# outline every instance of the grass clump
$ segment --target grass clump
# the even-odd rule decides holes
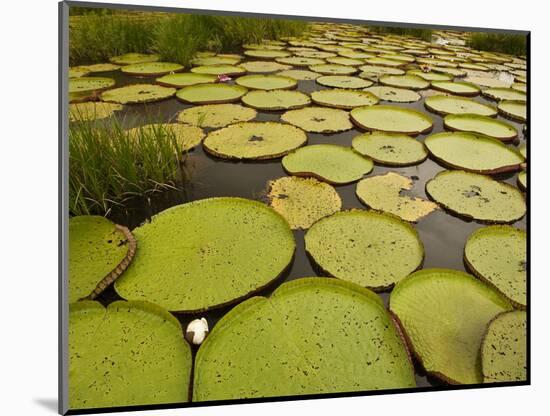
[[[152,128],[140,128],[130,134],[123,129],[119,121],[115,120],[107,123],[74,122],[70,124],[69,135],[69,209],[71,215],[108,214],[115,205],[124,205],[133,198],[147,196],[152,193],[168,189],[176,189],[184,185],[185,173],[182,165],[180,149],[173,132],[160,125],[156,125]]]
[[[429,42],[432,38],[432,29],[416,28],[395,27],[379,26],[368,26],[371,32],[382,34],[392,34],[404,36],[408,36],[418,38]]]
[[[468,46],[478,50],[484,51],[497,52],[520,56],[526,55],[527,49],[527,38],[525,35],[496,33],[491,33],[475,32],[477,33],[472,33],[468,41]]]

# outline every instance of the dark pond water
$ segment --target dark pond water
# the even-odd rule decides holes
[[[265,194],[267,181],[286,176],[279,159],[261,162],[233,162],[212,157],[199,146],[188,154],[185,165],[191,176],[191,182],[184,191],[168,191],[152,196],[150,200],[135,201],[125,211],[112,211],[109,219],[133,229],[153,215],[174,205],[203,198],[222,196],[232,196],[262,200]],[[443,210],[437,210],[418,222],[416,226],[425,248],[424,268],[440,267],[466,271],[463,261],[463,250],[468,235],[484,225],[474,221],[467,221],[452,215]],[[172,122],[180,110],[190,107],[174,98],[162,102],[145,105],[127,106],[119,117],[128,128],[151,122]],[[413,189],[406,192],[410,195],[426,198],[425,183],[445,168],[432,160],[428,159],[419,165],[401,168],[376,166],[370,176],[392,171],[416,179]],[[257,294],[268,295],[280,284],[297,278],[320,275],[304,252],[304,231],[294,231],[297,245],[294,261],[284,275],[269,287]],[[308,133],[308,144],[329,143],[351,146],[351,138],[363,132],[355,128],[344,133],[324,135]],[[343,209],[365,208],[355,195],[356,183],[335,187],[343,200]],[[197,315],[175,314],[185,327],[190,320],[200,317],[206,317],[211,328],[232,307],[228,307]],[[426,110],[422,100],[408,104],[392,104],[416,109],[430,114],[434,121],[434,128],[431,133],[443,131],[443,118]],[[155,79],[129,77],[117,71],[105,75],[115,78],[118,86],[139,82],[152,83]],[[437,380],[424,376],[417,365],[417,386],[441,385]],[[298,90],[308,93],[323,88],[313,81],[299,81]],[[258,112],[257,121],[278,121],[282,112]],[[100,296],[100,301],[107,303],[120,299],[111,287]],[[506,119],[520,131],[520,141],[509,145],[515,147],[524,142],[522,125]],[[516,186],[517,173],[496,177]],[[525,230],[526,217],[512,225]],[[380,293],[386,303],[390,293]],[[479,96],[478,101],[494,104]],[[427,135],[422,135],[417,138],[423,141]]]

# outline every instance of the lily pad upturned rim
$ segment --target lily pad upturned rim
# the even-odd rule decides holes
[[[121,67],[120,71],[128,75],[142,77],[151,77],[160,76],[172,73],[176,73],[184,69],[184,66],[176,63],[168,62],[149,62],[147,63],[140,63],[123,66]],[[161,65],[161,68],[156,69],[151,71],[144,70],[139,67],[145,67],[149,66],[149,65],[153,67]]]
[[[376,163],[389,166],[409,166],[421,163],[428,158],[429,154],[423,142],[420,141],[408,135],[401,133],[395,133],[380,131],[370,131],[353,137],[352,142],[352,148],[358,152],[372,159]],[[390,161],[378,158],[359,149],[361,141],[372,139],[377,136],[385,136],[394,138],[398,141],[403,140],[409,141],[409,143],[417,143],[419,148],[423,150],[420,158],[403,162]]]
[[[353,76],[345,75],[323,75],[314,80],[319,84],[326,87],[338,88],[357,89],[365,88],[369,87],[373,85],[372,81],[357,77]],[[349,86],[343,85],[338,83],[338,81],[344,81],[355,82],[361,84],[357,86]]]
[[[218,79],[216,75],[205,74],[201,74],[189,72],[179,72],[177,73],[164,75],[156,79],[156,84],[167,87],[182,88],[188,86],[206,83],[215,83]],[[194,82],[179,83],[174,80],[171,83],[170,78],[185,78],[183,77],[194,78],[198,81]]]
[[[351,110],[350,114],[352,122],[357,126],[368,131],[385,131],[393,133],[400,133],[414,136],[430,132],[433,128],[433,120],[426,114],[416,110],[392,105],[384,105],[378,104],[378,105],[366,107],[358,107]],[[422,119],[430,123],[429,127],[424,128],[420,130],[418,129],[405,131],[385,130],[378,128],[368,127],[358,120],[359,113],[365,111],[382,111],[385,110],[403,112],[413,114]]]
[[[85,76],[73,78],[69,78],[69,93],[87,93],[92,94],[101,92],[110,89],[114,87],[116,83],[115,79],[107,77]],[[90,82],[95,82],[102,81],[103,86],[98,87],[94,88],[90,88],[80,89],[75,91],[71,91],[71,84],[76,84]]]
[[[434,81],[430,84],[433,89],[456,95],[468,97],[473,97],[479,95],[482,90],[475,84],[462,81]],[[470,91],[466,92],[462,91],[458,91],[452,88],[452,84],[465,86],[470,87]]]
[[[175,93],[176,98],[186,103],[198,105],[232,103],[240,100],[248,91],[248,89],[239,85],[231,85],[220,83],[208,83],[206,84],[201,84],[191,85],[180,89]],[[232,97],[213,99],[195,99],[191,100],[188,98],[184,98],[186,92],[193,90],[209,89],[214,88],[222,90],[232,90],[236,93]]]
[[[327,134],[347,131],[353,128],[353,125],[349,119],[349,115],[346,111],[334,108],[315,106],[311,106],[287,111],[281,115],[281,120],[300,128],[307,132]],[[335,124],[336,127],[320,129],[318,128],[306,127],[307,119],[305,123],[300,123],[294,118],[304,113],[315,113],[315,112],[328,114],[328,119],[332,119],[332,117],[337,116],[342,119],[340,125]]]
[[[291,78],[275,74],[247,74],[249,75],[244,75],[236,79],[235,83],[251,90],[289,90],[293,89],[297,87],[297,81]],[[261,86],[262,81],[266,79],[283,83],[287,85],[280,86],[273,88],[268,88]],[[259,85],[255,82],[260,81]]]
[[[482,91],[483,96],[495,101],[509,100],[518,101],[527,101],[527,93],[517,89],[513,88],[488,88]],[[503,97],[500,93],[510,93],[515,95],[511,98]]]
[[[349,110],[360,107],[374,106],[379,102],[379,98],[371,92],[354,89],[324,89],[320,90],[314,91],[311,94],[311,99],[315,104],[323,106],[347,110]],[[347,94],[363,98],[366,100],[370,100],[370,104],[362,104],[358,105],[350,104],[346,104],[345,100],[340,102],[336,102],[328,100],[323,100],[323,95],[332,95],[336,96],[340,94],[344,96]]]
[[[251,121],[257,116],[257,111],[252,108],[243,106],[237,103],[228,103],[224,104],[213,104],[199,105],[187,108],[184,109],[177,113],[177,122],[189,125],[195,125],[202,128],[222,128],[238,122]],[[216,123],[212,122],[208,123],[208,117],[202,115],[205,113],[199,114],[203,111],[207,111],[210,110],[214,112],[222,110],[221,114],[225,115],[228,111],[231,118],[229,122]],[[196,117],[185,119],[189,114],[198,115]],[[204,117],[202,120],[204,124],[197,122],[201,120],[201,116]]]
[[[497,108],[500,113],[504,116],[510,119],[524,124],[527,120],[527,114],[525,114],[525,117],[521,114],[512,111],[506,106],[523,106],[527,111],[527,106],[526,102],[517,100],[501,100],[498,104]]]
[[[218,65],[207,65],[197,66],[190,69],[191,73],[195,73],[213,75],[219,75],[223,74],[232,77],[236,77],[247,73],[246,69],[237,65],[220,64]],[[220,71],[221,68],[228,69],[223,71]]]
[[[487,123],[498,124],[501,126],[505,127],[514,131],[514,134],[494,136],[490,134],[489,136],[502,141],[506,142],[511,141],[518,137],[517,129],[513,126],[501,120],[485,116],[478,115],[476,114],[464,113],[462,114],[449,114],[443,118],[444,127],[452,131],[459,131],[475,133],[487,135],[487,134],[480,131],[472,130],[466,130],[458,128],[452,125],[453,121],[464,119],[468,118],[482,121]]]
[[[400,103],[410,103],[415,102],[421,99],[421,95],[417,92],[413,90],[401,88],[379,85],[376,86],[372,86],[365,88],[365,92],[366,91],[370,92],[379,97],[381,101],[384,101]],[[376,92],[383,92],[384,90],[386,93],[393,92],[397,97],[399,93],[401,98],[395,98],[391,99],[386,95],[380,94],[379,96]]]
[[[129,53],[124,54],[109,58],[109,62],[119,65],[127,65],[137,63],[155,62],[159,60],[160,56],[156,54]],[[127,62],[129,57],[133,57],[136,59],[132,59],[131,62]]]
[[[176,93],[176,89],[153,84],[132,84],[103,91],[100,96],[101,101],[123,104],[136,104],[154,102],[170,98]],[[138,99],[135,97],[130,100],[121,99],[121,98],[112,97],[115,92],[130,90],[135,88],[152,91],[156,91],[159,92],[152,97],[145,99]],[[126,97],[124,93],[122,97]],[[163,93],[159,95],[158,93]]]
[[[259,90],[254,90],[248,92],[241,97],[241,101],[246,105],[257,110],[270,111],[290,110],[303,108],[311,104],[311,98],[308,94],[295,90],[273,90],[269,91]],[[267,96],[272,95],[284,95],[292,95],[295,97],[299,97],[301,102],[296,102],[290,105],[261,105],[257,103],[251,102],[251,98],[263,95]]]
[[[416,75],[405,74],[407,75],[384,75],[379,77],[379,83],[383,85],[392,87],[416,90],[422,90],[426,89],[430,87],[430,82]],[[399,83],[394,82],[395,79],[406,79],[411,81],[408,85],[403,85]],[[412,81],[417,83],[415,85]]]
[[[463,102],[475,105],[480,107],[478,108],[486,108],[487,110],[486,114],[476,113],[472,113],[491,117],[496,117],[498,113],[497,109],[487,104],[476,101],[466,97],[455,95],[433,95],[425,98],[424,105],[427,109],[435,113],[440,115],[445,116],[449,114],[464,114],[464,112],[455,113],[449,112],[437,107],[437,101],[454,100],[458,102]]]

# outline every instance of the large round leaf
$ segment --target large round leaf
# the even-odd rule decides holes
[[[449,93],[456,95],[467,96],[475,96],[479,95],[480,91],[479,87],[472,83],[463,82],[459,81],[433,81],[431,84],[432,88],[441,91]]]
[[[219,84],[203,84],[188,86],[177,91],[176,96],[179,99],[185,102],[193,104],[214,104],[229,103],[237,101],[248,91],[247,88],[237,85],[230,85],[221,83]]]
[[[497,115],[497,110],[493,107],[468,98],[457,96],[433,95],[426,98],[424,103],[427,108],[435,113],[444,115],[451,114],[461,114],[468,113],[492,117]]]
[[[88,92],[101,91],[109,88],[115,85],[115,80],[110,78],[102,77],[80,77],[76,78],[70,78],[69,83],[69,93],[84,93]]]
[[[373,84],[371,81],[356,77],[343,75],[327,75],[316,78],[316,82],[319,84],[328,87],[350,89],[367,88]]]
[[[482,134],[488,136],[504,141],[509,141],[514,139],[517,137],[518,133],[515,127],[506,122],[489,117],[472,114],[449,114],[444,119],[444,123],[445,127],[451,130],[462,131]]]
[[[342,65],[334,64],[319,64],[315,65],[308,66],[310,70],[321,74],[328,75],[350,75],[356,73],[357,69],[354,67]]]
[[[414,374],[404,343],[379,298],[370,291],[348,283],[326,278],[302,278],[282,285],[268,298],[256,297],[240,304],[220,320],[197,354],[193,389],[193,401],[256,398],[402,388],[415,386]]]
[[[428,132],[432,129],[433,125],[432,119],[424,113],[411,109],[388,105],[378,105],[370,107],[361,107],[353,109],[350,114],[353,122],[363,129],[377,131],[382,131],[415,135]]]
[[[200,74],[187,72],[185,73],[178,73],[165,75],[155,80],[160,85],[170,87],[180,88],[188,86],[193,85],[208,83],[214,83],[218,79],[216,75]]]
[[[282,273],[292,260],[295,246],[294,237],[286,220],[272,209],[261,203],[246,199],[221,197],[200,200],[170,208],[153,217],[151,221],[135,229],[134,234],[141,245],[132,265],[116,283],[115,288],[119,295],[126,299],[147,300],[158,304],[172,311],[200,311],[234,302],[268,285]]]
[[[245,62],[240,64],[239,66],[243,67],[247,72],[252,73],[268,73],[278,71],[286,70],[290,70],[291,66],[281,64],[276,62],[264,61],[251,61]]]
[[[119,65],[126,65],[143,63],[152,62],[156,62],[161,58],[157,55],[152,54],[128,53],[123,55],[117,56],[110,58],[110,62]]]
[[[71,121],[85,121],[98,120],[110,117],[117,111],[122,110],[123,106],[120,104],[100,102],[85,102],[83,103],[69,104],[69,116]]]
[[[269,59],[286,57],[290,56],[290,53],[286,51],[275,50],[265,49],[255,49],[253,50],[248,50],[244,51],[244,55],[254,58],[261,59]]]
[[[305,237],[306,250],[320,268],[332,276],[377,290],[386,290],[421,266],[424,254],[423,246],[415,229],[409,224],[392,215],[362,210],[350,210],[336,213],[320,220],[309,229]]]
[[[267,91],[255,90],[257,91],[251,91],[242,97],[242,100],[246,105],[259,110],[286,110],[302,108],[310,104],[311,100],[308,95],[298,91],[277,90]]]
[[[373,160],[378,163],[395,166],[405,166],[419,163],[427,159],[428,153],[422,142],[403,134],[382,132],[376,132],[366,133],[356,136],[352,140],[352,147],[358,152],[369,157]]]
[[[127,131],[131,136],[136,137],[140,134],[143,136],[154,138],[154,137],[163,136],[172,137],[176,140],[177,147],[181,152],[185,152],[195,147],[200,144],[205,136],[204,132],[200,127],[188,125],[184,125],[175,123],[160,123],[156,124],[150,124],[130,129]]]
[[[295,110],[290,110],[286,112],[281,116],[281,120],[299,127],[308,132],[323,133],[335,133],[350,130],[353,126],[349,119],[349,113],[345,111],[337,109],[318,107],[306,107],[306,108]]]
[[[102,101],[124,104],[145,103],[158,101],[172,97],[176,92],[176,88],[170,88],[157,85],[145,84],[135,84],[104,91],[100,96]]]
[[[184,67],[181,65],[176,63],[162,62],[152,62],[148,63],[140,63],[128,65],[121,68],[121,71],[129,75],[140,76],[159,76],[176,72],[181,71]]]
[[[193,67],[191,70],[192,73],[204,74],[215,75],[219,75],[236,76],[241,75],[246,73],[246,69],[240,66],[234,65],[225,65],[208,65]]]
[[[294,56],[290,57],[277,58],[276,61],[279,63],[285,64],[297,67],[307,67],[313,65],[317,65],[325,63],[324,59],[315,58],[309,57],[303,57]]]
[[[506,100],[522,101],[527,102],[527,96],[526,92],[520,91],[513,88],[488,88],[483,91],[483,95],[489,98],[493,99],[497,101]]]
[[[295,79],[296,80],[314,80],[320,77],[322,75],[320,74],[312,71],[306,70],[301,70],[289,69],[276,73],[279,75]]]
[[[420,90],[428,88],[430,86],[430,82],[425,80],[425,79],[415,75],[384,75],[379,78],[379,82],[384,85],[392,87],[409,89],[416,90]]]
[[[183,110],[179,113],[177,119],[179,122],[206,128],[218,128],[227,126],[239,122],[249,121],[255,118],[257,114],[256,110],[242,106],[238,104],[214,104],[191,107]]]
[[[384,101],[404,103],[415,102],[421,99],[421,95],[416,92],[412,90],[400,88],[396,88],[387,86],[371,86],[364,90],[370,92]]]
[[[499,102],[498,107],[498,111],[505,116],[517,121],[524,123],[527,119],[527,107],[525,102],[521,101],[515,101],[505,100]]]
[[[416,356],[427,372],[452,384],[467,384],[482,383],[482,379],[479,352],[486,326],[497,314],[512,309],[511,305],[495,291],[467,273],[446,269],[425,269],[414,273],[397,284],[390,295],[390,309],[398,318]]]
[[[246,75],[238,78],[236,81],[237,84],[250,89],[266,90],[285,89],[291,89],[297,87],[297,81],[291,78],[285,77],[278,75],[261,75]]]
[[[371,106],[377,104],[379,100],[379,98],[373,94],[367,91],[363,91],[339,89],[323,89],[325,90],[314,91],[311,95],[312,101],[317,104],[330,107],[345,109],[351,109],[364,106]]]

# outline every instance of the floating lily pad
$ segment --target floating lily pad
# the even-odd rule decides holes
[[[196,58],[191,61],[192,65],[199,66],[222,65],[233,65],[237,64],[241,61],[241,57],[237,56],[208,56],[204,57],[200,57]]]
[[[288,70],[292,68],[291,66],[269,61],[250,61],[239,64],[239,66],[243,67],[247,72],[254,73],[268,73],[277,71]]]
[[[426,97],[424,104],[430,110],[438,114],[444,115],[451,114],[474,114],[492,117],[497,116],[497,110],[492,106],[464,97],[456,96],[435,95]]]
[[[377,163],[394,166],[404,166],[417,164],[427,159],[428,153],[423,143],[404,134],[395,133],[379,132],[374,132],[362,134],[354,137],[352,141],[352,147],[358,152],[369,157]]]
[[[459,62],[459,67],[465,69],[475,71],[487,71],[491,68],[489,68],[487,66],[480,64],[471,63],[467,62],[461,62],[460,64]]]
[[[178,115],[177,120],[182,123],[193,125],[205,128],[217,128],[224,127],[239,122],[249,121],[255,118],[257,114],[256,110],[236,104],[214,104],[192,107],[182,110]]]
[[[499,79],[486,77],[481,77],[469,76],[463,79],[467,82],[473,83],[479,86],[494,88],[506,88],[510,87],[511,82],[506,82]]]
[[[315,177],[326,182],[333,184],[344,184],[354,182],[370,172],[373,168],[373,161],[363,156],[349,148],[343,146],[328,144],[318,144],[303,147],[289,154],[283,158],[282,163],[285,170],[293,175]]]
[[[112,303],[106,308],[94,301],[71,303],[69,317],[69,369],[68,392],[69,406],[72,410],[81,409],[93,409],[111,407],[179,403],[188,402],[192,363],[192,354],[188,343],[183,339],[181,326],[177,319],[161,308],[148,302],[133,302],[117,301]]]
[[[501,120],[499,120],[489,117],[473,114],[452,114],[445,116],[444,121],[445,127],[451,130],[477,133],[496,138],[502,141],[509,141],[515,139],[518,134],[517,130],[511,125]]]
[[[322,90],[311,92],[311,98],[314,103],[324,106],[345,109],[352,109],[358,107],[371,106],[376,104],[379,102],[379,98],[367,91],[348,90],[340,89],[326,89]]]
[[[398,318],[416,356],[427,372],[451,384],[474,384],[483,382],[479,357],[479,351],[487,324],[498,314],[512,309],[511,305],[495,291],[467,273],[446,269],[425,269],[414,273],[397,284],[390,295],[390,309]]]
[[[140,76],[160,76],[171,73],[175,72],[180,71],[184,68],[182,65],[176,63],[162,62],[151,62],[149,63],[141,63],[128,65],[121,68],[121,71],[129,75]]]
[[[349,89],[356,89],[369,87],[373,84],[371,81],[356,77],[341,75],[325,75],[327,76],[322,76],[316,79],[316,82],[324,86],[336,88]]]
[[[91,73],[95,73],[110,72],[120,70],[121,66],[115,64],[109,63],[100,63],[96,64],[86,65],[85,68]]]
[[[206,151],[218,157],[236,159],[271,159],[280,157],[305,144],[308,139],[304,131],[291,125],[274,122],[242,122],[211,132],[204,141],[204,146]]]
[[[261,59],[271,59],[278,58],[287,57],[291,55],[289,52],[285,51],[265,49],[253,49],[244,51],[244,55],[254,58]]]
[[[115,80],[111,78],[101,77],[80,77],[76,78],[69,78],[69,93],[85,93],[89,92],[100,91],[110,88],[115,85]]]
[[[332,52],[322,51],[318,51],[314,50],[316,51],[300,51],[295,53],[295,55],[301,57],[314,58],[325,59],[329,57],[333,57],[338,55],[337,54]]]
[[[482,228],[477,230],[470,235],[466,243],[464,255],[465,261],[469,269],[477,276],[494,287],[516,306],[525,308],[527,301],[526,291],[527,247],[527,235],[525,231],[509,226],[496,225]]]
[[[505,116],[517,121],[524,123],[527,119],[527,109],[525,101],[511,101],[505,100],[499,102],[498,107],[498,111]]]
[[[177,73],[173,74],[168,74],[156,79],[157,84],[164,86],[171,87],[180,88],[193,85],[209,83],[215,83],[217,80],[217,76],[208,74],[186,73]]]
[[[218,75],[236,76],[241,75],[246,73],[246,69],[240,66],[232,65],[207,65],[194,67],[191,70],[192,73]]]
[[[371,86],[364,90],[370,92],[382,100],[391,102],[406,103],[415,102],[421,99],[421,95],[416,92],[415,91],[401,88],[397,88],[386,86]]]
[[[364,210],[351,210],[336,213],[317,222],[309,229],[305,236],[306,250],[318,266],[332,276],[376,290],[383,290],[389,288],[421,266],[424,253],[422,244],[415,229],[409,224],[392,215]]]
[[[193,401],[200,401],[291,396],[312,394],[391,389],[415,386],[414,372],[403,341],[379,298],[370,291],[349,283],[327,278],[301,278],[281,285],[269,298],[257,297],[244,302],[233,309],[220,320],[197,353],[193,389]]]
[[[77,216],[69,220],[69,303],[85,298],[93,299],[122,274],[131,262],[136,250],[136,241],[127,228],[115,224],[103,217],[97,216]]]
[[[135,229],[134,233],[140,246],[132,265],[116,283],[115,288],[118,294],[125,299],[146,300],[156,303],[171,311],[200,311],[234,302],[245,297],[269,284],[283,272],[292,260],[295,246],[293,234],[286,220],[272,209],[261,203],[247,199],[222,197],[199,200],[170,208],[154,216],[151,221]]]
[[[422,78],[415,75],[384,75],[379,78],[379,82],[384,85],[392,87],[409,89],[418,90],[426,89],[430,86],[430,82]]]
[[[357,183],[356,194],[360,200],[370,208],[395,215],[406,221],[415,222],[438,208],[437,204],[421,198],[402,195],[402,191],[411,189],[414,183],[410,178],[391,172],[384,174],[363,179]]]
[[[272,111],[281,110],[286,110],[302,108],[310,104],[311,100],[307,94],[297,91],[278,90],[266,91],[257,90],[255,91],[251,91],[242,97],[242,102],[251,107],[260,110],[268,110]]]
[[[430,153],[435,159],[453,168],[461,169],[473,172],[491,174],[515,171],[519,170],[524,160],[523,156],[519,152],[508,147],[498,140],[485,136],[477,134],[464,132],[442,132],[427,137],[424,142]]]
[[[302,178],[293,176],[291,177],[283,177],[268,183],[269,191],[267,197],[269,201],[269,205],[282,215],[288,222],[292,229],[307,229],[318,220],[326,216],[333,214],[341,209],[342,202],[337,192],[331,185],[319,181],[314,178]]]
[[[400,60],[391,59],[387,58],[375,57],[373,58],[368,58],[367,57],[366,62],[371,65],[381,66],[394,67],[400,67],[406,65],[407,63]]]
[[[527,379],[527,317],[526,312],[520,311],[511,311],[499,315],[491,321],[487,328],[481,347],[481,360],[482,366],[483,382],[487,383],[502,382],[512,382],[523,381]]]
[[[69,115],[70,121],[87,121],[104,119],[112,116],[117,111],[122,110],[123,106],[119,104],[98,102],[84,102],[86,103],[69,104]]]
[[[123,55],[117,56],[110,58],[110,62],[119,65],[126,65],[142,63],[154,62],[159,61],[160,57],[158,55],[152,54],[128,53]]]
[[[467,74],[466,70],[455,68],[436,66],[434,66],[430,68],[432,71],[437,72],[453,75],[455,77],[465,77]]]
[[[357,69],[353,67],[343,65],[331,64],[319,64],[315,65],[308,66],[310,70],[321,74],[328,75],[350,75],[356,73]]]
[[[404,75],[405,71],[401,69],[374,65],[365,65],[358,68],[361,72],[360,77],[378,77],[384,75]]]
[[[307,67],[313,65],[325,64],[326,63],[324,59],[306,57],[292,56],[293,57],[276,58],[276,62],[293,66],[298,67]]]
[[[429,132],[433,126],[432,119],[424,113],[411,109],[388,105],[377,105],[370,107],[361,107],[353,109],[350,114],[353,122],[360,127],[367,130],[376,130],[413,135]]]
[[[86,76],[91,73],[90,72],[86,67],[70,67],[69,70],[69,78],[77,78]]]
[[[219,83],[220,84],[202,84],[185,87],[177,91],[176,96],[179,99],[185,102],[195,104],[218,104],[234,102],[240,100],[243,95],[247,93],[248,89],[242,86]]]
[[[278,75],[279,75],[295,79],[296,80],[314,80],[321,76],[321,74],[312,71],[306,70],[296,70],[290,69],[288,70],[284,70],[278,73]]]
[[[297,85],[297,81],[291,78],[286,77],[278,75],[244,75],[246,76],[239,77],[236,81],[237,84],[250,89],[264,90],[287,89],[294,89]]]
[[[349,66],[359,66],[364,64],[364,60],[345,57],[339,56],[335,57],[330,57],[326,59],[326,61],[333,64]]]
[[[525,92],[517,90],[513,88],[488,88],[483,91],[483,95],[494,100],[499,101],[503,100],[522,101],[527,102],[527,95]]]
[[[102,101],[124,104],[145,103],[158,101],[172,97],[176,93],[176,89],[157,85],[145,84],[135,84],[104,91],[100,96]]]
[[[527,92],[527,88],[526,84],[520,83],[513,83],[511,86],[512,89],[515,90],[520,91],[525,93]]]
[[[499,182],[487,176],[463,171],[442,171],[426,183],[426,191],[431,198],[450,211],[461,216],[491,223],[509,223],[517,221],[525,215],[526,209],[525,201],[520,191],[516,188],[503,182]]]
[[[162,124],[150,124],[130,129],[127,131],[131,135],[136,135],[140,133],[148,135],[146,134],[158,133],[152,137],[159,135],[165,135],[172,134],[180,151],[185,152],[195,147],[201,143],[205,136],[204,132],[200,127],[180,124],[172,123],[164,123]]]
[[[524,156],[525,159],[527,159],[527,146],[524,142],[520,147],[519,149],[520,153]]]
[[[525,191],[526,189],[527,191],[527,172],[524,170],[518,174],[518,178],[517,181],[520,188]]]
[[[345,111],[337,109],[318,107],[307,107],[302,109],[286,111],[281,117],[281,120],[294,125],[308,132],[321,133],[335,133],[350,130],[353,126],[349,118],[349,113]]]
[[[477,96],[481,91],[479,87],[472,83],[457,81],[433,81],[431,84],[432,88],[441,91],[449,93],[456,95],[465,96]]]
[[[413,75],[414,75],[422,78],[428,81],[452,81],[454,77],[453,75],[449,74],[431,71],[427,72],[425,72],[421,70],[409,70],[406,74]]]

